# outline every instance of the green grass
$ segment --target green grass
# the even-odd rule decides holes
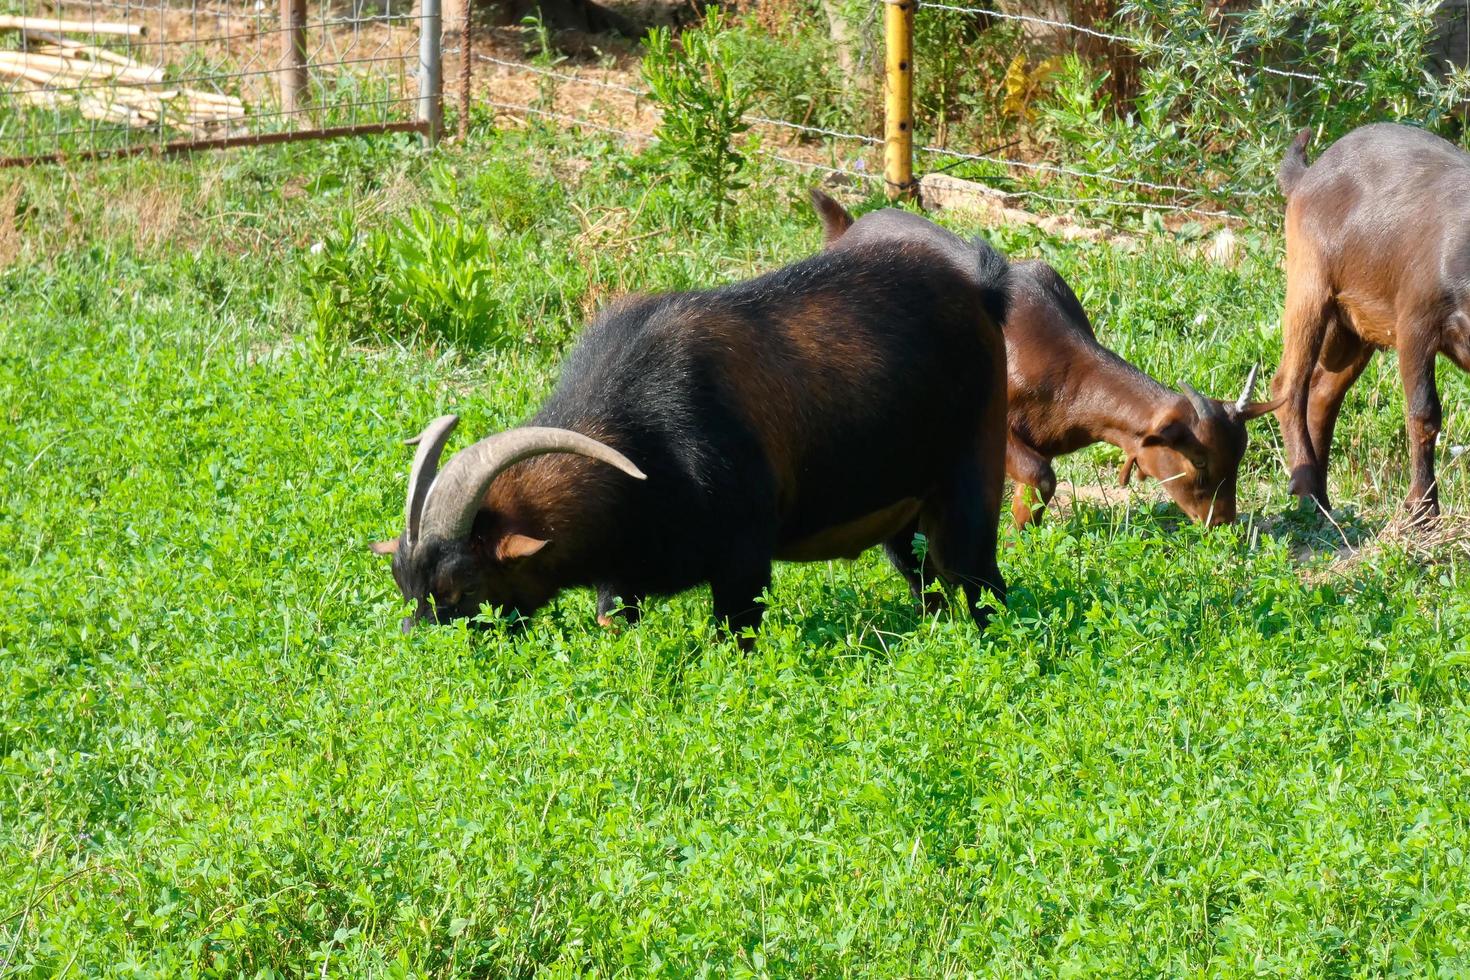
[[[617,634],[596,628],[590,594],[568,592],[520,638],[449,627],[399,635],[402,601],[366,542],[399,530],[406,436],[449,409],[476,435],[528,417],[587,312],[623,292],[728,282],[811,252],[819,242],[799,174],[759,173],[726,231],[684,220],[644,161],[610,145],[530,132],[428,157],[394,139],[16,174],[19,257],[0,274],[0,401],[4,414],[0,660],[0,976],[604,975],[1455,974],[1470,971],[1470,777],[1470,592],[1458,554],[1373,544],[1406,488],[1400,400],[1391,358],[1371,368],[1349,398],[1334,475],[1343,526],[1365,555],[1339,567],[1298,553],[1333,546],[1336,529],[1292,511],[1273,421],[1255,427],[1239,526],[1203,535],[1153,497],[1055,514],[1002,555],[1013,601],[982,637],[963,617],[920,618],[881,559],[780,567],[756,652],[715,641],[704,590],[652,603],[641,626]],[[1280,240],[1259,232],[1235,271],[1203,264],[1189,243],[1154,234],[1133,251],[994,230],[1013,255],[1046,255],[1072,280],[1110,343],[1161,378],[1232,394],[1250,363],[1279,353]],[[413,256],[415,215],[488,270],[470,288],[492,330],[456,319],[451,264]],[[1466,378],[1443,372],[1447,443],[1465,443]],[[1064,477],[1107,480],[1117,453],[1099,448],[1065,462]],[[1470,506],[1470,481],[1446,463],[1446,501]]]

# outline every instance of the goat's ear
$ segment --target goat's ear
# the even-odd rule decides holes
[[[399,538],[372,542],[369,547],[374,555],[385,556],[390,556],[396,554],[399,544]]]
[[[502,562],[509,562],[529,557],[537,553],[550,542],[518,533],[507,533],[496,543],[496,559]]]
[[[1178,450],[1184,445],[1195,440],[1194,435],[1189,425],[1185,422],[1176,418],[1164,423],[1143,437],[1140,443],[1141,447],[1165,447]]]
[[[1275,411],[1284,403],[1286,397],[1282,397],[1268,401],[1250,403],[1242,408],[1232,408],[1232,412],[1242,421],[1249,421]]]
[[[1129,455],[1119,469],[1118,478],[1118,486],[1123,487],[1128,486],[1130,482],[1137,464],[1137,460],[1135,456]]]
[[[1152,432],[1144,436],[1140,443],[1141,447],[1160,447],[1172,450],[1189,460],[1195,466],[1203,469],[1207,464],[1208,455],[1190,424],[1178,418],[1174,418],[1162,424]]]

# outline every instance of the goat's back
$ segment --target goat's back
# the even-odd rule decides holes
[[[1410,126],[1382,123],[1357,128],[1327,148],[1298,178],[1289,196],[1286,221],[1289,253],[1317,262],[1332,291],[1355,290],[1382,296],[1406,285],[1433,291],[1445,287],[1447,279],[1470,283],[1470,155],[1431,133]]]
[[[675,498],[683,499],[683,519],[710,521],[767,500],[782,539],[795,539],[872,512],[905,497],[923,498],[971,446],[985,419],[1004,425],[1004,339],[986,310],[1005,300],[1004,258],[992,282],[937,261],[928,249],[860,247],[827,252],[756,279],[715,290],[630,300],[605,313],[583,336],[538,424],[594,426],[649,473],[648,494],[667,490],[664,519],[677,521]]]

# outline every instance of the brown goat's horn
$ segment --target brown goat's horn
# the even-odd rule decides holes
[[[619,452],[587,436],[567,429],[543,427],[521,427],[487,437],[466,448],[450,460],[431,487],[422,514],[422,540],[452,541],[466,539],[488,488],[497,476],[513,464],[534,456],[552,453],[573,453],[602,461],[639,480],[646,479],[645,474]]]
[[[1201,420],[1210,418],[1219,413],[1220,409],[1218,404],[1202,395],[1191,386],[1187,384],[1181,384],[1181,390],[1194,409],[1197,415]]]
[[[419,435],[407,440],[405,444],[417,446],[409,477],[405,510],[406,544],[410,552],[419,537],[420,518],[427,495],[434,481],[443,448],[458,421],[457,415],[444,415],[431,422]]]
[[[1253,365],[1249,372],[1242,392],[1235,405],[1236,411],[1243,411],[1251,401],[1259,369],[1259,363]]]

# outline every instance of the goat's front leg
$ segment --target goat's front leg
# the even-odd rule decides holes
[[[755,641],[754,633],[758,631],[763,617],[764,607],[760,601],[762,594],[772,583],[771,555],[746,552],[728,555],[724,568],[710,580],[714,617],[722,635],[733,636],[742,651],[748,653],[753,649]],[[752,632],[746,636],[747,628]]]
[[[933,615],[943,610],[945,603],[944,596],[928,588],[938,579],[933,562],[925,550],[922,556],[914,554],[915,537],[919,532],[919,522],[917,518],[902,531],[885,542],[884,550],[891,563],[908,585],[912,596],[919,604],[925,614]]]
[[[1405,394],[1406,422],[1412,478],[1405,506],[1413,518],[1422,519],[1439,515],[1439,508],[1434,463],[1434,454],[1442,420],[1440,402],[1434,378],[1434,362],[1438,352],[1437,331],[1419,321],[1406,325],[1400,321],[1399,367]]]
[[[1017,529],[1021,529],[1040,519],[1056,490],[1056,476],[1050,460],[1031,447],[1011,431],[1008,435],[1006,445],[1006,473],[1016,484],[1012,502],[1012,518]]]

